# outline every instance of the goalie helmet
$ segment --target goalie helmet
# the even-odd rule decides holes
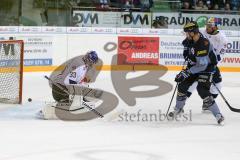
[[[208,19],[207,24],[208,26],[213,27],[219,27],[221,24],[221,19],[219,18],[212,17]]]
[[[192,21],[190,22],[189,22],[185,25],[183,29],[184,29],[184,32],[192,32],[196,33],[199,32],[199,27],[197,23],[198,22]]]
[[[98,56],[96,52],[97,51],[89,51],[88,53],[87,51],[86,58],[90,63],[94,64],[98,62]]]

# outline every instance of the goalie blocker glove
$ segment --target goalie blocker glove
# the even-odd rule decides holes
[[[188,70],[184,70],[182,71],[178,74],[177,74],[175,78],[175,82],[179,83],[183,81],[188,78],[191,74],[192,73]]]

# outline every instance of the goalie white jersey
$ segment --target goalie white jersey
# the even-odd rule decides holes
[[[94,73],[95,75],[95,70],[91,67],[90,66],[86,66],[82,58],[82,56],[77,56],[79,57],[76,57],[66,63],[65,66],[64,70],[60,72],[55,72],[52,76],[53,81],[56,83],[63,85],[76,84],[80,84],[86,76],[87,77],[93,77]]]
[[[65,79],[64,82],[65,85],[76,84],[81,84],[83,82],[87,72],[88,68],[86,65],[81,65],[83,66],[79,66],[75,69],[71,71],[70,72]]]
[[[218,33],[214,35],[208,34],[205,29],[204,31],[201,31],[201,32],[204,36],[206,38],[209,40],[213,47],[213,50],[218,59],[219,62],[222,58],[226,50],[227,44],[228,42],[226,37],[224,33],[220,31],[218,31]]]

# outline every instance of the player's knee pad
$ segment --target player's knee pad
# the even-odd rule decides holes
[[[177,95],[177,101],[183,101],[187,99],[187,95],[184,93],[178,92]]]
[[[205,97],[210,95],[210,93],[208,92],[209,91],[200,87],[197,87],[198,94],[203,100],[204,98]]]
[[[206,83],[199,83],[197,87],[197,89],[199,96],[203,99],[206,97],[211,95],[210,90],[209,92],[211,84],[209,83],[210,84]]]
[[[214,104],[215,102],[214,98],[212,96],[208,96],[203,99],[203,104],[208,108]]]
[[[178,92],[186,94],[187,90],[188,92],[189,86],[188,85],[181,83],[179,83],[178,88]],[[191,92],[191,91],[190,90],[190,92]]]
[[[53,90],[52,95],[54,100],[58,102],[69,102],[69,95],[65,94],[66,93],[54,92]]]
[[[210,83],[212,80],[212,74],[202,74],[200,75],[199,75],[198,79],[198,83],[207,84],[212,84]]]

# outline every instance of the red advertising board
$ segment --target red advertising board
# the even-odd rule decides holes
[[[153,64],[158,65],[159,63],[159,37],[130,37],[120,36],[122,37],[118,37],[118,65],[131,64]]]

